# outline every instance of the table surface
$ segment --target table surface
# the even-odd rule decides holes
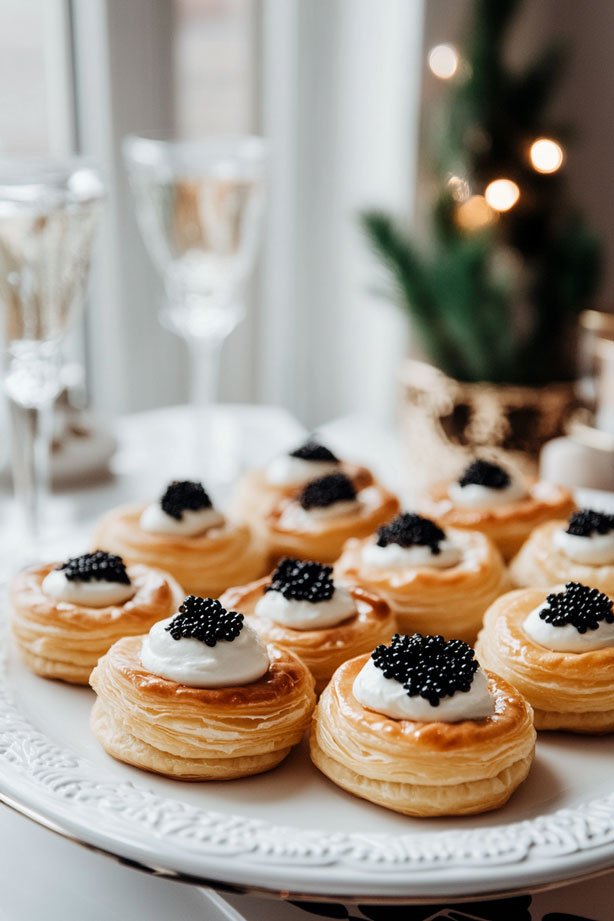
[[[43,917],[48,921],[70,921],[77,918],[157,921],[162,919],[226,921],[296,921],[318,917],[368,919],[372,921],[425,921],[429,918],[453,917],[457,921],[489,919],[496,921],[539,921],[553,915],[548,921],[611,921],[614,874],[503,904],[483,903],[479,906],[458,906],[453,915],[443,914],[434,906],[431,910],[360,907],[297,906],[241,896],[220,897],[189,886],[155,878],[126,867],[113,860],[79,847],[5,808],[0,809],[0,849],[3,865],[0,889],[0,921],[32,921]],[[120,447],[113,463],[114,478],[89,488],[77,486],[54,496],[50,505],[67,552],[74,552],[85,539],[94,517],[119,502],[156,495],[167,478],[194,475],[185,441],[188,418],[183,406],[122,418],[115,427]],[[216,432],[230,461],[217,464],[215,493],[221,503],[228,495],[231,478],[245,466],[260,463],[302,438],[303,430],[285,411],[271,407],[228,407],[219,413]],[[332,448],[370,464],[383,474],[391,487],[403,491],[401,451],[393,434],[360,417],[349,417],[319,428],[320,435]],[[8,512],[6,497],[0,504],[2,511]],[[0,541],[8,539],[6,523]],[[603,505],[611,497],[601,497]]]

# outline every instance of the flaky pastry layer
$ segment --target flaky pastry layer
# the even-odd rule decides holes
[[[448,484],[438,484],[418,502],[418,512],[439,522],[443,527],[477,530],[485,534],[496,544],[506,562],[513,557],[534,528],[548,520],[568,517],[576,509],[571,493],[563,487],[539,481],[531,486],[526,497],[506,504],[486,509],[470,509],[454,505],[447,492]]]
[[[311,630],[299,630],[273,622],[255,613],[256,606],[270,581],[269,577],[247,585],[230,589],[222,596],[221,601],[227,609],[239,611],[247,616],[250,623],[265,641],[289,649],[300,657],[314,676],[317,694],[322,691],[339,665],[351,658],[366,652],[370,653],[379,643],[388,642],[396,630],[396,622],[386,602],[358,587],[353,586],[350,590],[356,604],[357,613],[340,624],[326,628]]]
[[[400,632],[408,633],[441,634],[449,639],[458,638],[472,644],[476,639],[485,611],[493,600],[511,588],[499,550],[485,535],[476,531],[456,531],[449,528],[448,535],[462,550],[462,558],[458,565],[440,569],[423,567],[401,569],[392,567],[385,569],[367,566],[362,561],[362,549],[368,541],[349,540],[334,569],[338,579],[354,582],[382,597],[387,601],[396,617]]]
[[[189,593],[204,596],[218,597],[229,586],[261,577],[266,571],[268,552],[265,543],[258,538],[248,524],[229,521],[222,527],[209,529],[205,534],[193,536],[178,536],[157,534],[144,531],[140,526],[139,520],[145,506],[141,504],[123,506],[112,510],[101,519],[94,534],[93,547],[121,555],[127,561],[162,567],[173,575]]]
[[[614,647],[581,653],[554,652],[533,641],[525,632],[522,625],[530,611],[544,603],[549,589],[520,589],[503,596],[494,603],[485,615],[484,624],[476,646],[476,654],[482,664],[506,678],[529,700],[535,711],[535,724],[538,729],[563,729],[583,733],[601,733],[614,731]]]
[[[309,722],[315,701],[312,676],[304,664],[289,651],[269,645],[270,668],[264,677],[248,685],[214,690],[191,688],[152,674],[143,668],[140,661],[141,636],[118,641],[101,659],[92,673],[90,682],[97,695],[91,722],[93,732],[108,753],[117,759],[150,771],[186,780],[231,779],[262,772],[276,766],[301,739]]]
[[[495,698],[494,716],[480,720],[455,723],[394,720],[364,708],[354,697],[351,686],[368,657],[362,655],[340,667],[323,693],[314,713],[310,741],[312,759],[318,768],[335,783],[353,794],[395,811],[415,816],[458,815],[489,811],[502,805],[527,775],[534,757],[535,739],[531,707],[513,687],[496,675],[489,673],[489,687]]]
[[[45,576],[59,564],[53,563],[26,569],[17,575],[10,589],[11,627],[23,660],[30,669],[41,676],[79,684],[87,684],[92,669],[100,657],[121,637],[141,634],[147,631],[154,623],[171,615],[184,598],[183,589],[174,578],[162,570],[138,564],[128,566],[128,574],[136,589],[135,595],[123,604],[97,608],[56,601],[43,594],[42,585]]]

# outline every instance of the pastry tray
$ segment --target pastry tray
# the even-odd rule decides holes
[[[216,887],[302,898],[387,901],[476,896],[560,884],[614,866],[614,737],[586,738],[560,734],[540,735],[534,767],[527,780],[503,809],[482,816],[458,819],[419,820],[403,817],[350,796],[333,785],[311,765],[305,745],[298,747],[280,767],[266,774],[231,782],[189,783],[172,781],[117,763],[103,752],[89,730],[88,719],[94,696],[90,690],[44,680],[29,673],[20,662],[10,640],[3,636],[0,675],[0,800],[42,824],[74,840],[155,873]]]

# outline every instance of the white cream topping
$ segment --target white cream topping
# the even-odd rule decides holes
[[[548,605],[544,603],[531,611],[523,622],[523,628],[526,634],[535,642],[551,651],[562,652],[580,653],[614,646],[614,624],[610,624],[600,621],[597,629],[581,634],[573,624],[568,624],[556,626],[541,618],[539,613]]]
[[[186,536],[195,536],[203,533],[215,527],[221,527],[225,521],[224,516],[212,507],[195,510],[186,509],[182,511],[181,518],[177,519],[163,511],[159,501],[146,506],[140,518],[140,527],[147,532],[171,535]]]
[[[413,545],[409,547],[403,547],[395,543],[391,543],[384,547],[378,546],[375,540],[364,545],[361,552],[362,562],[365,566],[378,569],[398,568],[398,569],[427,567],[432,568],[447,568],[458,564],[462,558],[462,549],[448,538],[446,538],[439,543],[439,553],[434,554],[429,546],[421,545]]]
[[[520,481],[512,479],[510,484],[502,489],[496,489],[477,484],[469,484],[463,487],[457,482],[451,483],[448,489],[449,496],[455,505],[471,509],[484,509],[507,504],[525,497],[527,492],[524,486]]]
[[[264,593],[257,603],[255,613],[276,623],[299,630],[315,630],[334,626],[354,615],[357,611],[351,594],[345,587],[337,585],[332,597],[327,600],[313,603],[305,600],[286,599],[280,591],[269,591]]]
[[[299,486],[317,478],[337,472],[340,466],[338,462],[330,461],[312,461],[288,455],[281,455],[273,460],[265,470],[265,477],[267,482],[272,485],[285,486]]]
[[[141,662],[144,668],[151,673],[190,687],[211,689],[246,685],[262,677],[270,667],[266,646],[251,627],[245,621],[239,636],[232,641],[218,640],[213,648],[194,638],[181,638],[176,641],[166,629],[173,617],[155,623],[143,640],[141,650]]]
[[[82,581],[68,579],[63,571],[55,569],[50,571],[44,579],[41,586],[43,593],[53,600],[95,608],[123,604],[135,595],[136,591],[134,585],[100,580]]]
[[[484,671],[480,668],[475,671],[470,689],[466,692],[459,691],[450,696],[441,699],[438,706],[434,706],[427,700],[418,696],[410,697],[401,683],[392,678],[386,678],[370,657],[354,680],[353,695],[362,706],[393,719],[426,722],[438,721],[449,722],[458,722],[464,720],[478,720],[490,716],[494,711],[494,700],[488,688],[488,680]]]
[[[556,529],[553,535],[554,546],[573,562],[590,565],[604,565],[614,563],[614,530],[604,534],[594,532],[587,536],[573,535],[562,529]]]
[[[282,528],[288,529],[309,530],[318,526],[320,522],[358,513],[362,506],[358,498],[354,500],[342,500],[325,507],[314,507],[310,509],[303,509],[298,501],[289,502],[280,517],[279,523]]]

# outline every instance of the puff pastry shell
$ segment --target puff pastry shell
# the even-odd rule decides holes
[[[316,766],[336,784],[351,793],[392,810],[414,816],[458,815],[484,812],[502,806],[527,775],[534,757],[535,739],[531,707],[513,687],[494,674],[489,674],[490,689],[497,701],[494,715],[485,719],[455,723],[395,720],[361,707],[352,692],[354,679],[368,658],[362,655],[340,667],[323,693],[314,713],[310,738],[311,756]]]
[[[365,652],[371,652],[378,644],[388,642],[396,630],[396,621],[385,601],[358,587],[349,588],[358,608],[355,615],[335,626],[312,630],[299,630],[276,623],[255,613],[255,607],[270,580],[266,578],[245,586],[229,589],[221,598],[222,604],[229,610],[236,610],[246,615],[250,623],[265,641],[289,649],[300,657],[313,674],[317,694],[322,691],[339,665],[347,660]]]
[[[94,535],[93,546],[122,556],[124,560],[162,567],[173,575],[189,593],[205,597],[217,597],[228,587],[260,577],[267,571],[267,550],[262,541],[258,539],[248,524],[228,520],[223,527],[213,528],[199,536],[177,536],[144,531],[139,523],[144,504],[122,506],[112,510],[101,519]]]
[[[141,634],[149,629],[154,623],[171,615],[184,598],[183,588],[167,573],[144,565],[127,566],[128,574],[136,589],[135,595],[125,603],[101,608],[94,608],[50,599],[41,589],[45,576],[59,564],[53,563],[27,569],[17,574],[10,591],[11,619],[12,631],[24,662],[33,671],[43,677],[61,679],[70,683],[87,684],[91,672],[100,657],[121,637]]]
[[[230,511],[238,520],[246,520],[256,527],[261,526],[264,519],[277,504],[285,499],[293,498],[302,488],[295,485],[287,486],[269,483],[265,468],[256,468],[246,472],[238,481],[230,505]],[[353,481],[356,488],[361,489],[373,483],[373,475],[368,468],[351,464],[346,462],[341,462],[338,466],[338,471],[344,473]]]
[[[358,510],[340,514],[339,516],[310,521],[308,526],[292,526],[287,524],[284,514],[291,500],[282,501],[275,506],[263,522],[263,532],[268,543],[273,564],[285,556],[313,560],[324,563],[332,563],[338,558],[346,541],[352,537],[365,537],[398,514],[399,503],[396,497],[380,484],[374,483],[358,492],[358,497],[361,504]]]
[[[492,605],[486,615],[476,648],[477,657],[484,666],[494,670],[514,684],[534,707],[536,729],[568,730],[580,733],[606,733],[614,730],[614,647],[580,653],[568,653],[551,651],[532,640],[525,632],[522,625],[530,611],[543,603],[549,591],[544,589],[520,589],[503,596]]]
[[[156,773],[184,780],[225,780],[261,773],[278,765],[301,739],[308,724],[315,701],[312,675],[298,658],[288,651],[269,646],[270,668],[262,678],[248,685],[210,690],[187,687],[149,673],[140,663],[141,636],[119,640],[101,660],[91,674],[91,684],[97,695],[91,718],[92,731],[105,750],[116,759]]]
[[[362,563],[362,550],[367,541],[349,540],[335,568],[337,579],[356,583],[386,599],[396,617],[400,632],[407,633],[440,634],[449,639],[457,638],[473,645],[481,626],[484,613],[491,603],[510,588],[507,573],[499,552],[492,542],[480,532],[450,530],[446,533],[462,550],[462,560],[456,565],[445,568],[420,567],[401,569],[393,567],[384,569],[371,567]]]
[[[498,547],[505,561],[509,561],[517,552],[534,528],[548,520],[568,517],[574,511],[575,506],[571,493],[563,487],[541,481],[530,486],[526,497],[501,505],[485,509],[473,509],[454,505],[447,492],[448,484],[437,484],[418,504],[418,512],[439,522],[442,527],[477,530],[487,535]]]
[[[510,564],[510,574],[513,584],[518,587],[549,587],[556,584],[574,581],[597,588],[609,596],[614,596],[614,565],[593,565],[574,562],[554,545],[553,536],[556,531],[565,529],[569,523],[565,520],[546,522],[534,530]]]

